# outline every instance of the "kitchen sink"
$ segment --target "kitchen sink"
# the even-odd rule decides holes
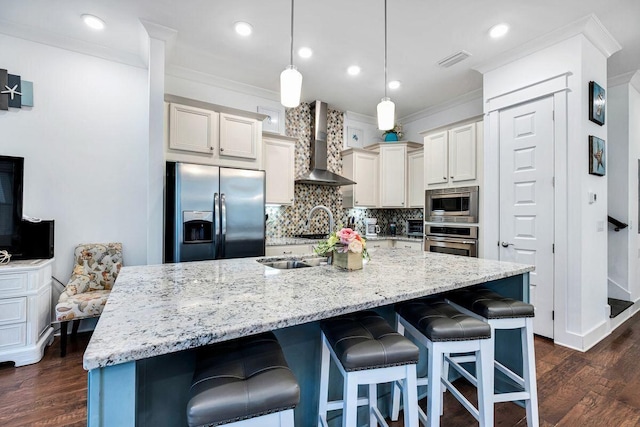
[[[308,258],[278,259],[260,259],[256,261],[267,267],[278,269],[292,269],[312,267],[318,266],[327,263],[327,257],[310,257]]]

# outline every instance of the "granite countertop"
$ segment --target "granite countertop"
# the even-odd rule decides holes
[[[127,267],[122,269],[84,355],[84,369],[89,370],[157,356],[271,330],[292,326],[355,311],[382,306],[532,271],[534,266],[427,252],[391,248],[378,250],[362,270],[347,272],[329,265],[298,269],[282,270],[265,267],[252,258]]]
[[[311,245],[316,244],[323,239],[314,239],[290,237],[281,237],[277,238],[273,237],[266,237],[266,246],[296,245]],[[410,241],[423,241],[422,237],[416,237],[404,235],[398,235],[394,236],[388,235],[379,235],[375,237],[365,237],[366,241],[387,240]]]

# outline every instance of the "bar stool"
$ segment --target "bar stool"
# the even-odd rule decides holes
[[[198,355],[196,367],[190,391],[190,399],[187,405],[187,419],[189,427],[226,425],[236,427],[260,427],[267,426],[294,427],[294,415],[293,408],[299,403],[300,391],[297,381],[287,364],[279,344],[275,336],[271,332],[213,345],[202,349]]]
[[[439,427],[442,413],[444,392],[448,390],[479,422],[480,427],[493,427],[493,407],[490,395],[493,388],[491,341],[491,329],[488,324],[458,311],[441,297],[433,296],[398,304],[396,308],[398,332],[410,335],[428,349],[427,377],[418,378],[418,386],[427,386],[427,413],[418,407],[421,422],[430,427]],[[448,368],[443,369],[443,364],[450,365],[469,381],[477,387],[478,405],[477,409],[448,379]],[[475,355],[477,378],[472,376],[454,361],[449,360],[449,353],[467,353],[472,351]],[[392,419],[397,419],[399,410],[401,384],[395,384],[393,392]],[[403,398],[403,403],[407,406],[407,400]]]
[[[322,353],[318,426],[327,427],[327,411],[342,410],[342,427],[355,427],[357,422],[357,408],[368,404],[369,427],[377,426],[378,422],[384,426],[388,425],[377,407],[377,384],[395,381],[401,381],[404,387],[404,400],[411,403],[405,408],[404,423],[405,427],[418,427],[418,414],[416,376],[416,366],[419,355],[418,347],[396,332],[383,318],[373,311],[364,311],[320,321],[322,333]],[[338,368],[343,378],[343,400],[328,401],[329,368],[331,358]],[[368,398],[358,398],[358,385],[368,385]]]
[[[525,401],[527,421],[528,427],[538,427],[539,423],[538,406],[533,328],[534,306],[521,301],[505,297],[484,287],[462,289],[446,294],[445,297],[448,301],[462,312],[488,323],[492,330],[492,357],[495,361],[495,367],[519,386],[523,391],[492,393],[492,402]],[[520,329],[523,366],[523,376],[518,375],[494,358],[495,342],[495,330]],[[459,362],[465,361],[464,357],[457,357]]]

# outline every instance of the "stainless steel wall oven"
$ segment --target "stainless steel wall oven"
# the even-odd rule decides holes
[[[478,227],[469,225],[439,225],[425,224],[425,251],[434,252],[473,257],[477,257]]]

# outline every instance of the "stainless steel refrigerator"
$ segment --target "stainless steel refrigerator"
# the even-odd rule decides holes
[[[236,169],[176,162],[167,162],[165,202],[165,262],[179,262],[260,256],[265,254],[265,175],[263,171]]]

